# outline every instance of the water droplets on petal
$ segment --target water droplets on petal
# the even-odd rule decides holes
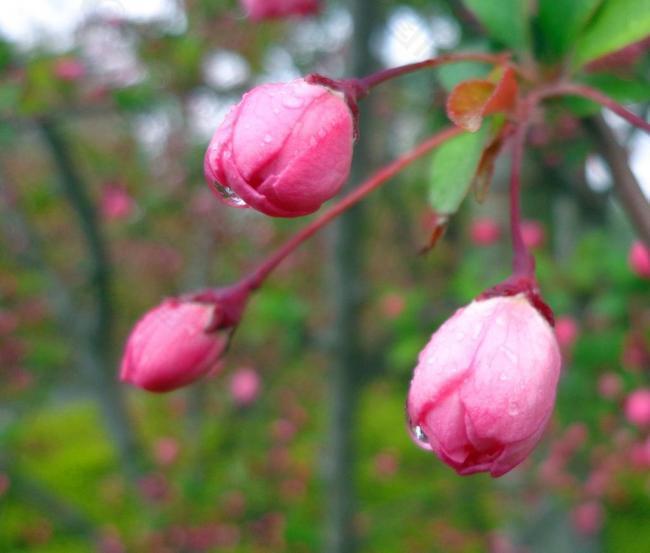
[[[225,203],[231,206],[236,207],[248,207],[245,201],[231,188],[227,186],[224,186],[219,183],[215,181],[213,182],[214,188],[218,191],[220,199]]]

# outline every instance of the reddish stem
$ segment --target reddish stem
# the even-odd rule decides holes
[[[489,64],[498,64],[503,63],[510,58],[509,54],[458,53],[446,54],[418,62],[402,66],[380,71],[357,80],[361,85],[361,89],[367,90],[394,78],[407,74],[415,72],[425,68],[432,68],[451,63],[470,61],[481,62]]]
[[[532,94],[540,100],[549,97],[570,95],[583,97],[598,103],[607,108],[626,120],[631,124],[650,133],[650,124],[611,98],[605,95],[599,91],[588,86],[574,83],[557,83],[541,89]]]
[[[518,123],[513,136],[512,159],[510,186],[510,214],[511,234],[513,250],[513,272],[515,276],[522,276],[534,278],[535,266],[534,258],[524,243],[521,225],[521,174],[527,130],[528,130],[530,112],[534,104],[534,98],[528,98],[521,103]]]
[[[378,171],[349,194],[336,204],[312,221],[260,264],[257,268],[235,286],[241,288],[252,291],[260,287],[271,272],[290,254],[302,243],[339,215],[357,203],[374,190],[401,171],[408,165],[451,138],[463,132],[461,128],[451,127],[436,134],[409,152]]]

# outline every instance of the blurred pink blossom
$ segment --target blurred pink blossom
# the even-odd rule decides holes
[[[650,250],[640,241],[635,241],[631,247],[628,259],[629,265],[632,271],[639,277],[650,279]]]
[[[567,349],[573,346],[579,335],[580,331],[577,321],[572,316],[561,316],[556,319],[555,326],[555,330],[556,336],[561,347]]]
[[[526,220],[522,222],[521,228],[522,236],[524,243],[528,248],[535,249],[540,247],[545,243],[546,235],[544,228],[541,223],[533,220]]]
[[[634,391],[628,395],[625,404],[625,414],[628,421],[633,424],[640,427],[645,427],[650,426],[650,389],[642,388]]]
[[[258,373],[252,368],[246,366],[235,371],[231,377],[230,386],[230,394],[236,404],[241,407],[247,406],[253,403],[259,395],[261,386],[261,381]]]
[[[135,202],[124,186],[115,184],[104,185],[100,202],[100,210],[103,217],[107,220],[119,220],[129,217],[133,212],[135,208]]]
[[[591,501],[584,502],[575,507],[570,515],[575,528],[580,533],[584,535],[592,535],[598,532],[602,526],[604,518],[604,511],[602,505],[597,501]]]
[[[470,228],[470,237],[473,243],[478,246],[487,246],[498,242],[501,236],[501,230],[498,223],[494,220],[490,218],[479,218],[472,221]]]

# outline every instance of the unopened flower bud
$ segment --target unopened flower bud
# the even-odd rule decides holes
[[[214,366],[227,347],[229,336],[225,330],[212,330],[216,305],[196,302],[185,302],[170,298],[144,315],[135,326],[128,339],[122,360],[119,379],[152,392],[167,392],[184,386],[207,374]]]
[[[650,250],[640,241],[635,241],[630,250],[628,259],[630,267],[634,273],[641,277],[650,279]]]
[[[259,21],[269,19],[283,18],[291,16],[304,16],[317,13],[319,9],[319,0],[242,0],[243,6],[247,13],[249,18],[255,21]]]
[[[488,471],[494,477],[501,476],[525,460],[539,440],[550,418],[554,405],[561,364],[560,350],[553,330],[545,318],[533,307],[523,293],[510,297],[497,297],[476,301],[458,311],[438,329],[420,355],[409,390],[407,408],[412,434],[418,446],[431,451],[462,475]]]
[[[228,204],[239,207],[251,207],[268,215],[282,217],[296,217],[314,212],[325,202],[337,194],[349,174],[353,150],[354,117],[343,95],[325,86],[300,79],[287,83],[261,85],[248,92],[237,106],[233,107],[215,133],[207,150],[204,165],[206,179],[220,198]]]

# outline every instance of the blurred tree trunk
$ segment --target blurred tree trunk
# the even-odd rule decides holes
[[[92,289],[94,308],[91,324],[88,329],[76,309],[73,314],[74,320],[70,322],[78,331],[72,336],[74,351],[94,393],[108,431],[118,452],[123,469],[128,476],[135,476],[138,472],[140,458],[138,444],[127,412],[122,390],[116,378],[116,364],[113,354],[113,326],[112,269],[107,247],[101,233],[97,213],[86,186],[72,157],[69,144],[55,121],[44,119],[39,121],[39,129],[57,170],[62,191],[76,217],[88,254],[90,268],[88,280]]]
[[[360,338],[360,308],[362,300],[363,282],[362,274],[364,225],[362,209],[358,205],[341,216],[334,224],[330,232],[331,262],[330,280],[332,310],[334,315],[331,335],[330,392],[329,400],[330,412],[328,448],[324,470],[327,498],[325,518],[325,553],[350,553],[356,550],[355,527],[355,424],[360,375],[363,371],[364,355]],[[367,74],[373,68],[369,45],[376,15],[376,6],[372,0],[355,0],[350,3],[354,25],[354,34],[351,41],[347,69],[347,75],[358,76]],[[362,110],[363,130],[356,144],[353,166],[347,187],[356,186],[368,171],[368,113],[370,107],[367,100]]]

